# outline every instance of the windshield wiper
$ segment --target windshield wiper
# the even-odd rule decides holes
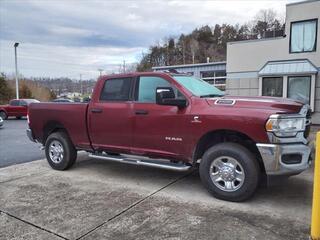
[[[221,97],[225,95],[217,94],[208,94],[206,95],[201,95],[200,98],[214,97]]]

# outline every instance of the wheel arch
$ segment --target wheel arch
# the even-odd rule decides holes
[[[6,109],[4,108],[0,108],[0,112],[4,112],[8,117],[8,113]]]
[[[226,129],[216,130],[210,131],[204,134],[198,141],[195,147],[193,154],[193,162],[194,164],[202,157],[206,150],[215,145],[219,143],[226,142],[230,142],[237,143],[245,147],[252,153],[253,153],[256,158],[263,173],[265,173],[265,170],[261,155],[256,145],[256,142],[246,134],[239,131],[232,130]]]
[[[72,141],[68,132],[66,128],[65,128],[63,124],[57,121],[50,121],[46,123],[43,128],[43,133],[42,142],[44,145],[49,135],[55,132],[62,131],[65,133],[66,133],[70,140],[72,143]]]

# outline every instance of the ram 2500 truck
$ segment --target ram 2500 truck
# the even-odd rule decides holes
[[[78,150],[84,150],[90,153],[90,157],[125,163],[182,171],[198,166],[200,177],[205,187],[217,198],[232,201],[242,201],[252,196],[261,179],[270,179],[276,176],[288,176],[297,174],[308,168],[310,151],[307,138],[310,126],[310,110],[308,106],[294,100],[268,97],[256,97],[224,96],[223,92],[206,82],[188,75],[152,72],[105,76],[99,78],[92,94],[90,103],[34,103],[30,105],[28,114],[29,128],[27,132],[30,139],[44,145],[47,160],[53,169],[64,170],[72,166],[76,159]]]

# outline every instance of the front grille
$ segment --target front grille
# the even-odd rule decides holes
[[[306,117],[307,119],[311,119],[311,109],[309,108],[307,112]]]
[[[311,124],[311,109],[309,109],[306,115],[306,121],[307,119],[306,123],[307,123],[304,133],[304,137],[307,138],[308,138],[309,134],[310,134]]]

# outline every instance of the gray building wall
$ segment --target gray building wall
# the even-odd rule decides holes
[[[226,86],[226,93],[230,95],[247,96],[257,96],[259,92],[258,93],[259,86],[258,82],[258,78],[237,78],[239,79],[234,79],[231,81],[227,79]]]
[[[255,71],[259,71],[266,62],[274,60],[306,59],[309,59],[312,63],[318,67],[320,67],[320,39],[319,35],[320,31],[320,1],[307,1],[307,2],[288,4],[286,10],[286,24],[285,31],[286,37],[280,37],[268,39],[253,40],[233,42],[229,42],[227,45],[227,74],[232,73],[239,73]],[[297,53],[289,53],[290,29],[291,22],[304,20],[308,20],[310,19],[318,19],[317,34],[318,32],[317,45],[317,51],[313,52]]]
[[[312,0],[303,2],[288,4],[286,8],[286,16],[285,37],[281,37],[269,39],[251,40],[247,41],[231,42],[227,44],[227,69],[226,92],[227,94],[245,96],[243,95],[258,96],[262,90],[259,87],[259,78],[258,73],[268,61],[282,61],[298,59],[307,59],[318,68],[318,72],[315,76],[315,88],[311,89],[311,91],[315,91],[314,102],[314,112],[312,118],[313,123],[320,124],[320,0]],[[291,22],[307,20],[311,19],[318,19],[317,32],[317,40],[316,51],[312,52],[294,53],[289,52]]]

